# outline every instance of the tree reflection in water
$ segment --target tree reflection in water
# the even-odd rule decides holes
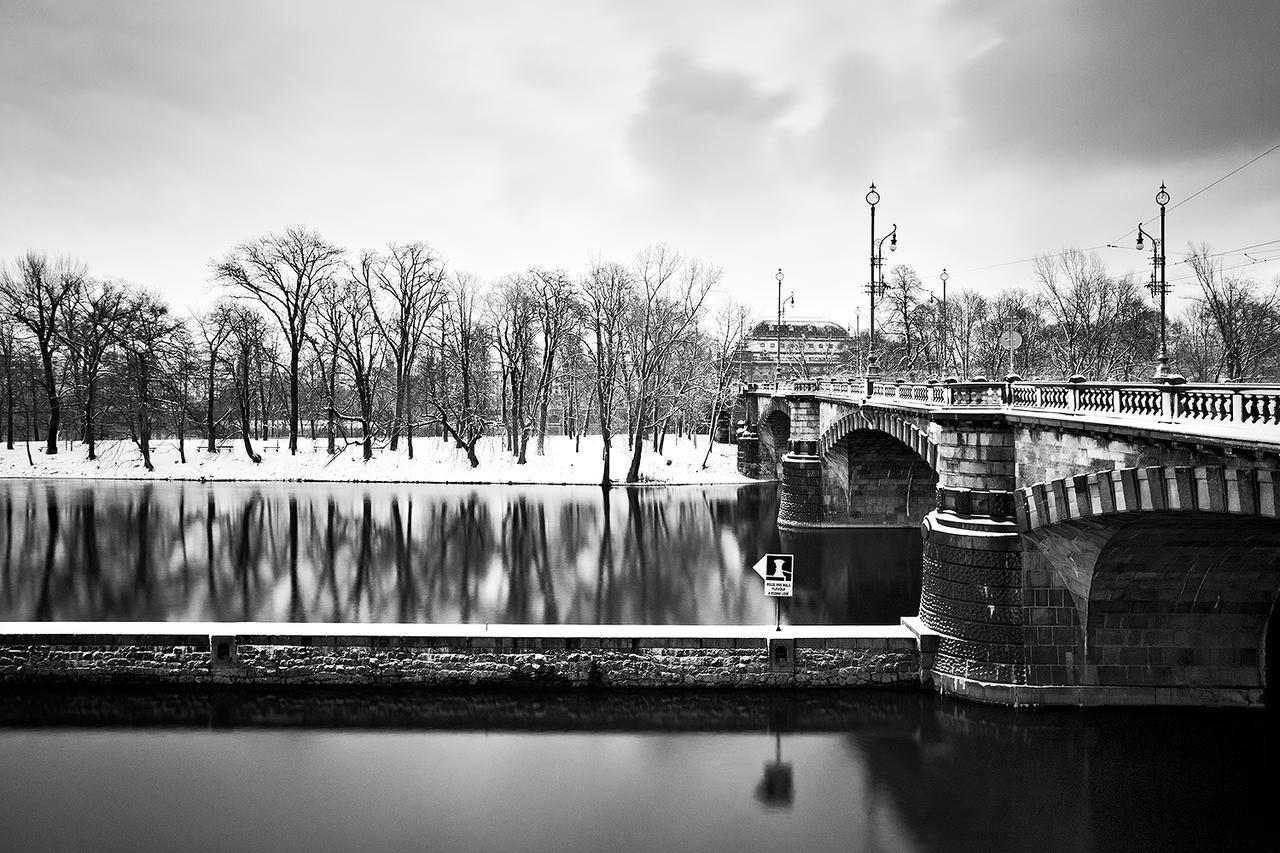
[[[767,624],[773,612],[750,566],[762,553],[784,547],[798,553],[798,596],[790,612],[793,622],[890,622],[915,611],[919,586],[918,533],[881,530],[871,552],[857,533],[788,533],[780,538],[775,524],[776,486],[603,490],[585,487],[306,484],[98,483],[11,481],[0,485],[0,519],[5,520],[0,568],[0,618],[15,620],[119,620],[594,623],[601,624]]]

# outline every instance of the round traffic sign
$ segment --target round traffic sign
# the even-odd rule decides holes
[[[1001,334],[999,344],[1001,348],[1015,350],[1021,346],[1023,342],[1021,334],[1013,330],[1008,330]]]

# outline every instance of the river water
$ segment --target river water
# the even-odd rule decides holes
[[[1277,720],[1270,712],[1185,710],[1019,711],[955,702],[928,694],[849,691],[755,693],[623,692],[534,693],[87,691],[12,689],[0,693],[0,835],[7,850],[245,851],[645,851],[1191,851],[1276,849]]]
[[[590,487],[361,484],[244,484],[35,481],[0,481],[0,620],[53,620],[326,622],[670,624],[754,624],[771,622],[775,611],[751,565],[767,551],[796,554],[796,596],[784,604],[783,620],[797,624],[891,624],[919,609],[921,539],[916,529],[778,532],[776,485],[601,490]]]
[[[1052,851],[1276,849],[1277,714],[1179,709],[1020,712],[956,702],[928,694],[864,690],[796,692],[490,692],[35,688],[9,685],[0,690],[0,840],[12,850],[270,850],[825,851]],[[797,589],[783,616],[793,623],[889,623],[917,610],[921,543],[916,529],[779,533],[774,485],[627,491],[558,487],[46,482],[0,481],[0,619],[661,623],[768,623],[774,615],[750,566],[763,552],[795,552]]]

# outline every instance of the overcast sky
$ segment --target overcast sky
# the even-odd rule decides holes
[[[765,316],[775,311],[777,267],[783,267],[797,314],[865,324],[869,245],[868,183],[879,188],[878,232],[897,222],[901,243],[891,262],[909,264],[929,287],[948,266],[950,287],[993,290],[1032,282],[1031,257],[1072,247],[1132,246],[1134,225],[1158,214],[1153,195],[1166,181],[1172,206],[1280,142],[1280,3],[1188,0],[949,2],[456,2],[0,2],[0,258],[31,248],[78,257],[100,276],[125,279],[159,290],[183,308],[210,300],[209,262],[238,241],[293,225],[308,225],[350,250],[424,239],[457,267],[490,279],[534,264],[581,270],[592,257],[627,261],[643,246],[663,241],[724,268],[724,290]],[[1194,240],[1224,252],[1280,239],[1280,150],[1168,213],[1171,265]],[[1224,260],[1269,283],[1279,272],[1280,241]],[[1145,273],[1146,256],[1131,248],[1098,250],[1112,271]],[[1179,297],[1194,293],[1185,264],[1168,269]]]

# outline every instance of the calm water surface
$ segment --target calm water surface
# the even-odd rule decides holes
[[[774,611],[750,565],[766,552],[784,550],[797,554],[796,598],[784,605],[784,620],[802,624],[891,623],[919,609],[921,539],[916,529],[778,533],[776,485],[602,491],[588,487],[349,484],[241,484],[26,481],[0,481],[0,620],[473,622],[644,624],[750,624],[771,622]]]
[[[162,850],[719,851],[1195,851],[1276,849],[1277,720],[1262,711],[1026,712],[954,703],[927,695],[865,691],[798,694],[511,694],[282,695],[9,693],[0,698],[0,836],[10,850]]]

